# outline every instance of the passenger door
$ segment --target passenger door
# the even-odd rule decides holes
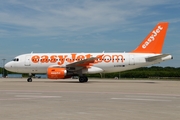
[[[134,55],[129,55],[129,65],[135,65]]]
[[[25,66],[31,66],[30,60],[31,56],[31,55],[27,55],[25,58]]]

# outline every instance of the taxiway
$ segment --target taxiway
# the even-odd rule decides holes
[[[10,78],[0,78],[0,119],[3,120],[67,120],[180,120],[180,81],[170,81],[148,80],[115,80],[91,79],[86,83],[79,83],[77,79],[72,79],[53,81],[46,79],[34,79],[32,83],[28,83],[25,78],[20,78],[16,79]]]

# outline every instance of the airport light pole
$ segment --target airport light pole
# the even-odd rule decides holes
[[[3,68],[2,73],[2,77],[5,77],[4,73],[5,73],[4,69],[5,61],[7,59],[4,58],[2,59],[3,63]]]

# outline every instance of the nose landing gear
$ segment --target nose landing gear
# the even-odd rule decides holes
[[[27,80],[27,82],[32,82],[32,78],[30,76]]]
[[[32,77],[36,76],[34,75],[36,74],[31,74],[30,72],[29,77],[27,80],[27,82],[32,82]]]

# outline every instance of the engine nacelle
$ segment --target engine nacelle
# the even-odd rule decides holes
[[[50,79],[64,79],[66,76],[67,72],[66,68],[57,68],[49,67],[47,70],[47,77]]]

